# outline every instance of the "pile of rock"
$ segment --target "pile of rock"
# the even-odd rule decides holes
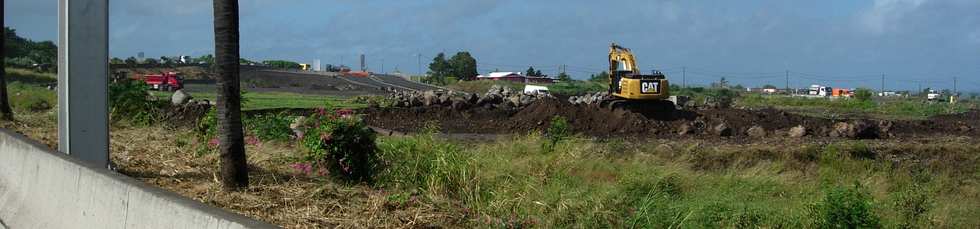
[[[607,92],[597,92],[595,93],[587,94],[580,96],[573,96],[569,97],[568,102],[572,104],[580,105],[584,105],[597,104],[604,100],[610,99],[613,97]]]
[[[455,109],[464,109],[472,107],[497,108],[519,108],[529,105],[539,99],[553,97],[547,94],[529,93],[528,94],[505,87],[494,85],[483,95],[471,93],[438,90],[432,91],[398,91],[389,95],[389,99],[393,100],[393,106],[398,107],[442,106],[450,106]]]
[[[199,100],[195,100],[193,96],[181,89],[174,92],[174,93],[171,97],[171,102],[173,106],[201,105],[212,105],[210,101],[205,99]]]
[[[855,139],[878,139],[887,136],[887,132],[891,127],[891,122],[887,122],[885,121],[877,123],[873,123],[862,120],[853,120],[849,122],[839,122],[834,124],[829,134],[830,137],[848,138]]]

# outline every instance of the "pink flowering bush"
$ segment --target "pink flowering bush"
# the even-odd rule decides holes
[[[312,165],[316,165],[326,169],[329,174],[335,177],[350,181],[366,181],[370,179],[378,161],[376,153],[375,134],[361,118],[348,109],[332,110],[320,108],[306,120],[304,127],[305,131],[302,137],[302,145],[307,151],[306,159]],[[309,172],[315,170],[311,168]]]

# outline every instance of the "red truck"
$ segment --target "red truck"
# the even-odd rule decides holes
[[[340,73],[341,73],[342,76],[353,77],[368,77],[372,74],[371,72],[363,71],[351,71],[348,69],[342,69]]]
[[[142,80],[154,90],[169,91],[175,91],[183,88],[183,79],[179,76],[177,72],[167,72],[159,74],[152,74],[144,75],[141,80]]]

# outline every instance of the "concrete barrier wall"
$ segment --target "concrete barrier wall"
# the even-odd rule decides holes
[[[126,176],[101,168],[94,167],[55,151],[8,130],[0,129],[0,228],[18,229],[23,228],[226,228],[270,228],[275,226],[224,211],[146,184]]]

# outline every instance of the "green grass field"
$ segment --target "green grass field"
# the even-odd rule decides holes
[[[965,112],[970,109],[975,109],[978,105],[973,101],[962,101],[956,105],[942,102],[927,102],[920,98],[899,98],[875,101],[860,101],[856,99],[837,99],[794,97],[774,95],[747,94],[736,99],[736,105],[755,108],[770,107],[797,112],[801,114],[821,117],[837,115],[862,115],[886,119],[922,119],[941,114],[949,114]]]
[[[57,99],[55,91],[49,90],[41,86],[41,84],[57,82],[55,74],[45,73],[37,73],[29,70],[9,68],[6,68],[8,92],[9,101],[13,110],[18,111],[43,111],[57,106]]]
[[[544,136],[533,134],[502,139],[491,143],[452,143],[425,135],[401,138],[386,138],[379,141],[385,161],[391,165],[381,176],[380,185],[407,190],[422,190],[422,196],[448,207],[457,204],[478,219],[476,224],[510,228],[536,227],[549,228],[824,228],[850,223],[863,224],[871,228],[928,227],[974,228],[980,226],[980,214],[972,203],[980,203],[978,155],[971,153],[980,150],[974,143],[955,140],[915,145],[869,141],[844,141],[830,144],[802,143],[747,145],[706,144],[698,141],[643,141],[568,139],[549,151],[542,147]],[[898,163],[880,159],[875,155],[905,154],[911,151],[928,163],[905,161]],[[407,194],[395,193],[393,199]]]

